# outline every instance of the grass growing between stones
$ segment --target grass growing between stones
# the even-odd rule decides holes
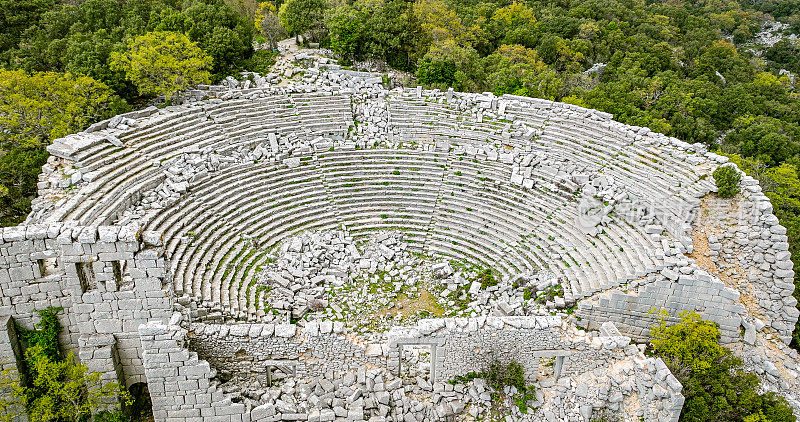
[[[537,303],[544,304],[549,301],[551,301],[556,297],[563,297],[564,293],[562,285],[557,285],[555,286],[551,286],[542,291],[537,294],[535,299]]]
[[[450,380],[451,384],[465,384],[475,379],[484,379],[491,390],[492,414],[502,420],[504,415],[510,414],[510,406],[516,406],[521,413],[527,413],[529,407],[528,403],[534,399],[535,387],[526,383],[522,365],[514,361],[504,364],[498,360],[494,360],[487,369],[478,372],[472,371],[462,376],[457,376]]]
[[[402,317],[404,315],[408,316],[411,315],[426,314],[425,317],[434,316],[440,317],[444,315],[445,311],[441,304],[439,304],[435,298],[427,289],[422,288],[417,295],[409,296],[401,293],[396,299],[394,307],[387,310],[383,313]]]

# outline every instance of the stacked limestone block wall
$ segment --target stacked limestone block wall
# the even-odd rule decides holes
[[[157,420],[180,420],[255,421],[296,420],[299,414],[287,413],[268,405],[250,407],[233,401],[212,381],[218,370],[191,350],[201,337],[220,348],[240,346],[255,359],[249,364],[237,364],[228,356],[228,368],[251,374],[260,372],[258,362],[274,366],[289,364],[260,357],[258,347],[266,344],[287,359],[297,355],[297,368],[291,385],[309,384],[311,389],[323,384],[337,370],[355,374],[364,372],[364,367],[387,370],[394,375],[400,372],[401,346],[433,345],[432,382],[442,382],[467,372],[468,368],[483,368],[494,358],[520,362],[524,368],[528,382],[551,388],[556,382],[563,388],[560,398],[550,397],[551,392],[539,393],[539,403],[544,405],[531,420],[565,420],[566,407],[579,408],[586,421],[595,409],[609,408],[618,412],[632,405],[637,415],[648,421],[677,421],[683,401],[680,385],[660,359],[648,358],[610,323],[604,324],[599,337],[576,334],[558,317],[454,318],[423,320],[415,326],[390,331],[388,343],[373,348],[378,353],[370,353],[369,348],[353,347],[351,352],[337,355],[341,343],[348,340],[334,332],[332,325],[324,321],[310,321],[302,331],[289,330],[286,326],[235,325],[221,337],[218,329],[206,324],[187,324],[192,330],[181,329],[182,315],[175,313],[167,325],[154,322],[140,326],[146,372]],[[334,417],[334,411],[314,408],[305,417],[315,420],[328,420],[327,416]],[[227,353],[203,347],[203,352],[217,361]],[[311,355],[295,354],[294,350],[311,351]],[[556,360],[553,364],[541,365],[547,360]]]
[[[626,335],[645,340],[650,327],[660,319],[653,311],[667,310],[671,321],[677,321],[680,311],[691,310],[699,312],[703,317],[720,324],[723,343],[737,341],[740,336],[739,328],[748,314],[775,330],[784,343],[790,343],[793,326],[786,325],[797,320],[796,300],[791,296],[794,273],[787,242],[786,230],[772,213],[772,206],[753,177],[742,175],[742,198],[736,202],[736,212],[714,217],[725,219],[710,229],[724,235],[705,234],[706,227],[701,227],[702,238],[707,239],[711,257],[719,257],[721,253],[727,256],[712,267],[716,271],[726,266],[734,270],[727,273],[730,285],[726,285],[716,276],[701,268],[688,257],[688,265],[664,269],[657,275],[641,282],[633,292],[610,291],[580,303],[578,313],[589,328],[597,328],[602,321],[614,321]],[[735,289],[740,289],[751,298],[748,309],[742,304],[740,292]],[[724,251],[720,238],[727,238]]]
[[[694,273],[682,274],[668,270],[661,273],[668,276],[640,286],[636,293],[625,293],[615,290],[580,302],[577,314],[581,319],[581,324],[590,329],[599,329],[603,321],[613,321],[622,332],[641,341],[648,341],[650,327],[659,323],[662,317],[671,323],[679,321],[680,312],[691,310],[699,312],[703,318],[718,323],[721,331],[721,342],[728,343],[739,341],[742,318],[747,314],[744,305],[736,301],[741,294],[697,267]],[[667,311],[667,316],[662,315],[662,311]]]
[[[748,310],[754,318],[762,319],[766,325],[772,327],[787,345],[790,341],[795,322],[800,313],[796,306],[797,302],[792,294],[794,282],[794,271],[785,227],[780,225],[777,218],[772,212],[772,205],[755,179],[742,173],[742,191],[739,212],[720,222],[722,235],[709,234],[706,238],[709,242],[710,254],[718,262],[717,267],[725,271],[724,267],[733,268],[733,276],[728,277],[732,286],[741,289],[743,295],[753,297],[757,306]]]
[[[308,321],[300,331],[297,326],[292,324],[265,324],[259,323],[215,324],[195,323],[190,325],[190,339],[188,347],[203,359],[208,361],[218,372],[224,372],[228,375],[246,378],[255,375],[263,383],[274,366],[283,371],[291,370],[292,374],[299,377],[320,377],[327,373],[354,371],[367,364],[378,365],[383,354],[383,348],[379,346],[370,348],[347,339],[341,323],[322,320]]]
[[[145,381],[141,350],[137,328],[143,323],[168,317],[172,308],[170,289],[166,281],[165,264],[158,235],[142,232],[136,226],[82,226],[54,223],[12,227],[2,229],[3,241],[0,245],[0,291],[2,295],[0,314],[31,330],[38,319],[38,311],[51,307],[63,309],[57,314],[64,328],[60,339],[63,346],[91,364],[92,369],[128,384]]]
[[[223,393],[210,385],[212,372],[208,362],[198,360],[197,354],[186,349],[186,331],[175,325],[166,325],[156,322],[151,322],[138,327],[143,353],[143,361],[153,408],[154,419],[158,421],[175,421],[206,420],[238,422],[248,421],[249,417],[242,418],[245,412],[244,405],[225,401]],[[173,319],[172,323],[180,322]]]

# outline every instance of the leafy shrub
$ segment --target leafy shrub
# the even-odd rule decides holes
[[[428,85],[433,85],[437,84],[446,87],[454,86],[456,80],[455,76],[457,69],[454,63],[447,61],[436,61],[426,58],[420,62],[416,72],[416,75],[420,83]]]
[[[25,351],[28,385],[24,387],[27,409],[31,422],[74,421],[83,421],[99,410],[102,410],[109,414],[119,413],[118,397],[127,397],[121,385],[114,383],[103,384],[100,373],[95,372],[89,373],[86,366],[74,363],[74,355],[70,352],[64,360],[52,360],[39,344]]]
[[[64,355],[58,343],[58,335],[62,328],[57,316],[61,308],[48,308],[39,312],[42,319],[32,331],[20,326],[16,327],[24,349],[24,365],[22,374],[3,373],[0,379],[0,391],[11,391],[11,397],[0,400],[0,417],[12,419],[22,412],[23,407],[15,404],[23,404],[31,422],[72,422],[85,421],[97,413],[99,421],[117,422],[125,419],[120,410],[120,403],[130,403],[129,395],[119,383],[102,383],[100,372],[89,373],[86,366],[75,363],[75,356],[71,353]],[[20,384],[20,377],[26,381]]]
[[[269,73],[271,67],[276,61],[278,53],[268,50],[256,50],[249,59],[245,61],[245,68],[250,71],[265,75]]]
[[[453,384],[460,383],[466,383],[474,379],[482,378],[486,380],[488,385],[493,391],[491,394],[492,402],[492,406],[495,411],[500,411],[504,403],[507,399],[514,403],[522,413],[527,413],[527,403],[534,399],[535,386],[527,385],[524,376],[524,368],[518,362],[512,361],[506,365],[495,359],[486,370],[478,372],[472,371],[462,376],[457,376],[449,382]],[[514,387],[517,393],[506,398],[505,391],[506,387]]]
[[[723,198],[730,198],[739,193],[739,189],[738,185],[741,179],[741,175],[737,172],[735,168],[731,166],[720,166],[712,173],[718,189],[718,195]]]
[[[29,330],[21,326],[17,325],[16,329],[20,338],[27,347],[40,347],[45,355],[52,360],[59,361],[63,358],[60,346],[58,342],[58,333],[63,329],[56,314],[63,308],[57,308],[49,307],[39,312],[41,319],[33,330]]]
[[[491,268],[487,268],[480,271],[475,279],[481,283],[481,288],[485,289],[489,287],[496,286],[498,282]]]
[[[756,375],[742,371],[742,361],[728,349],[719,344],[720,333],[716,324],[702,319],[695,313],[682,313],[680,322],[669,327],[664,320],[651,329],[651,350],[654,355],[662,358],[674,375],[683,386],[682,392],[686,399],[681,414],[680,420],[686,422],[741,422],[756,421],[791,422],[796,420],[791,409],[783,398],[772,393],[759,394],[759,381]],[[753,419],[753,415],[764,416],[760,419]]]
[[[538,293],[536,297],[536,303],[544,304],[549,301],[553,301],[555,297],[563,297],[564,295],[563,286],[559,284],[559,285],[547,287],[544,291]]]

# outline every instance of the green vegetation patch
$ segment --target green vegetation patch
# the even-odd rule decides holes
[[[484,379],[492,390],[491,394],[492,408],[492,412],[500,415],[509,413],[509,409],[504,404],[509,401],[515,405],[523,413],[528,413],[528,403],[534,399],[535,387],[526,383],[524,373],[524,369],[521,364],[513,361],[507,364],[503,364],[498,360],[494,360],[487,369],[478,372],[474,371],[468,373],[462,376],[457,376],[450,380],[450,384],[467,383],[475,379]],[[516,391],[511,394],[505,394],[506,387],[511,387]]]
[[[698,314],[685,312],[680,315],[680,322],[669,326],[663,313],[660,323],[651,329],[651,340],[648,353],[661,358],[683,387],[682,393],[686,398],[679,421],[686,422],[790,422],[796,420],[785,399],[771,392],[759,393],[760,381],[755,374],[743,371],[743,362],[728,349],[719,344],[720,334],[718,326],[713,322],[702,320]]]
[[[723,198],[731,198],[740,192],[739,185],[741,178],[741,176],[733,166],[720,166],[712,173],[718,190],[718,195]]]

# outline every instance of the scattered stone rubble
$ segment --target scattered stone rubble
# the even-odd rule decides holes
[[[556,275],[545,270],[532,274],[521,274],[496,280],[496,284],[484,286],[478,278],[481,268],[467,268],[459,264],[455,270],[450,262],[436,262],[426,257],[410,253],[401,232],[380,232],[357,243],[343,231],[305,232],[285,239],[280,246],[273,262],[262,268],[257,277],[257,285],[269,290],[263,297],[264,314],[274,311],[278,320],[287,321],[314,316],[344,322],[349,330],[357,330],[364,335],[381,332],[394,325],[411,323],[422,315],[441,312],[446,315],[499,316],[547,314],[552,310],[575,305],[564,300],[562,287]],[[425,293],[429,299],[420,310],[412,307],[405,313],[406,300],[419,299]]]
[[[660,359],[644,357],[641,347],[634,346],[609,323],[599,334],[577,331],[557,317],[423,319],[415,326],[398,327],[390,332],[389,340],[374,352],[375,344],[353,351],[353,360],[388,355],[389,366],[349,364],[345,361],[310,359],[322,356],[341,339],[342,334],[321,329],[323,325],[309,324],[302,333],[284,334],[282,325],[234,325],[223,332],[211,325],[193,324],[192,341],[199,352],[217,365],[224,365],[227,374],[223,380],[218,369],[192,355],[179,358],[174,363],[184,365],[198,389],[209,392],[214,399],[210,407],[204,402],[185,410],[203,416],[241,414],[258,421],[296,420],[329,421],[341,419],[379,421],[472,420],[490,418],[503,408],[508,421],[541,421],[588,420],[600,413],[610,410],[622,420],[676,420],[682,403],[681,387]],[[448,368],[457,367],[465,357],[456,353],[463,345],[480,348],[497,344],[496,351],[508,351],[508,345],[520,339],[532,340],[526,347],[533,351],[530,360],[539,362],[539,366],[530,365],[533,392],[522,407],[514,386],[497,391],[481,378],[462,381],[449,377]],[[176,325],[149,324],[141,327],[147,369],[163,366],[151,361],[161,352],[179,346],[187,331]],[[270,360],[265,367],[257,366],[263,351],[282,343],[283,354],[293,349],[309,357],[287,367],[288,360]],[[425,339],[435,345],[442,336],[458,339],[449,345],[441,343],[435,350],[421,345],[408,347],[397,345],[405,342]],[[225,348],[239,348],[240,363],[225,360]],[[237,382],[240,373],[260,373],[262,378],[250,376],[248,382]],[[190,389],[177,393],[179,401],[192,393]],[[170,323],[182,324],[179,314]],[[391,369],[394,364],[400,366],[400,374]],[[176,397],[168,396],[167,401],[174,402]],[[164,340],[154,340],[160,334]]]
[[[38,185],[40,194],[25,225],[2,230],[0,270],[1,313],[8,328],[16,321],[31,327],[38,308],[61,305],[69,348],[97,358],[91,369],[127,383],[148,382],[157,421],[366,420],[376,421],[473,420],[485,417],[492,398],[483,380],[449,384],[454,376],[484,369],[492,357],[521,362],[537,392],[527,414],[507,399],[508,420],[584,421],[608,411],[627,420],[676,420],[683,400],[679,386],[660,360],[645,357],[630,341],[645,342],[657,310],[668,310],[670,322],[686,309],[719,323],[723,339],[765,383],[799,409],[798,355],[786,346],[797,317],[786,233],[754,178],[742,177],[742,193],[732,200],[716,199],[712,171],[729,160],[702,147],[612,120],[612,115],[571,105],[517,96],[405,88],[387,74],[344,70],[320,51],[302,51],[282,45],[285,53],[269,75],[247,74],[185,92],[173,106],[144,109],[97,123],[84,132],[53,141]],[[0,348],[13,356],[13,330],[0,337]]]

